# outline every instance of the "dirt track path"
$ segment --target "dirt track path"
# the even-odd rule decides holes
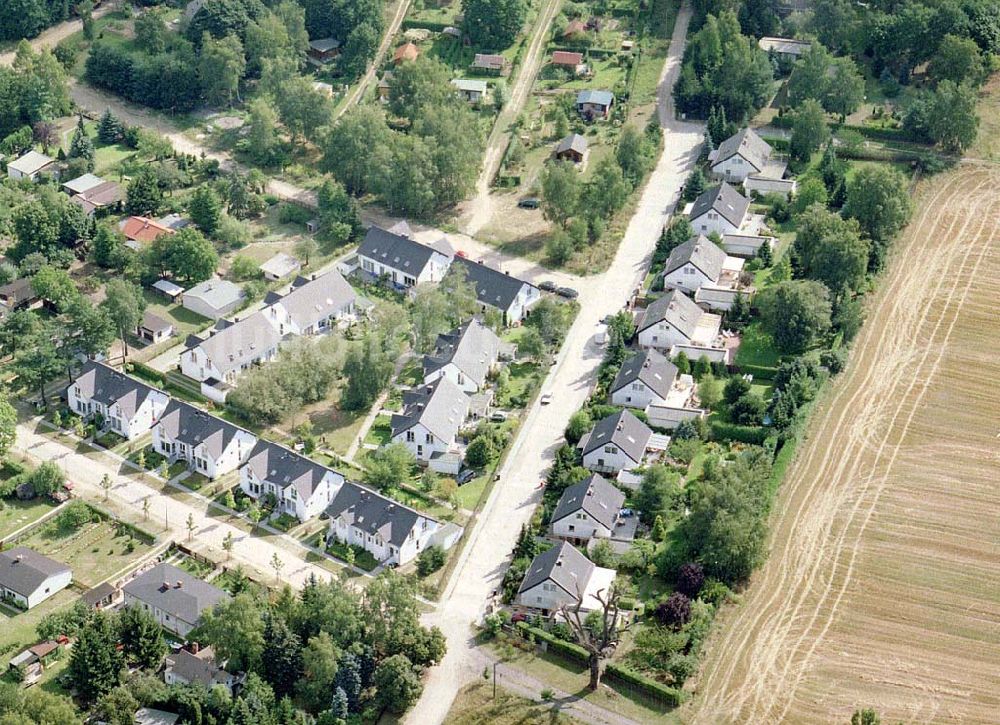
[[[77,32],[82,30],[82,21],[78,19],[64,22],[46,29],[38,36],[30,40],[31,46],[36,50],[44,48],[52,48],[65,38]],[[115,9],[114,3],[109,3],[93,11],[94,20],[102,17]],[[10,65],[14,60],[16,53],[16,49],[0,54],[0,66]]]
[[[857,706],[874,706],[886,720],[914,722],[994,722],[1000,707],[1000,640],[1000,559],[996,556],[1000,532],[997,449],[1000,365],[996,360],[995,280],[1000,268],[996,246],[1000,198],[995,192],[1000,171],[966,165],[921,187],[916,215],[898,248],[846,371],[824,400],[784,484],[775,514],[770,559],[755,578],[740,606],[728,612],[710,644],[696,699],[682,713],[691,722],[845,722]]]

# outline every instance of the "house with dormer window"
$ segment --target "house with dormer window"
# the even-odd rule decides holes
[[[453,331],[438,336],[434,352],[425,356],[423,362],[424,383],[429,384],[441,377],[447,377],[464,391],[469,394],[477,393],[485,386],[489,375],[497,366],[502,346],[502,342],[494,332],[477,319],[473,318]]]
[[[584,435],[578,444],[582,452],[583,468],[600,473],[617,473],[623,470],[631,470],[642,465],[654,434],[647,426],[628,410],[624,410],[618,413],[607,416],[598,422],[590,433]]]
[[[706,236],[715,233],[722,235],[734,233],[744,229],[751,220],[749,213],[750,201],[725,181],[719,185],[708,189],[696,198],[688,210],[691,225],[695,232]]]
[[[393,443],[402,443],[412,452],[419,462],[445,473],[458,473],[438,466],[437,462],[441,459],[459,462],[457,435],[469,414],[470,399],[462,389],[448,377],[441,377],[427,385],[422,385],[418,389],[404,393],[403,398],[404,407],[402,413],[393,415],[391,421],[391,439]]]
[[[79,374],[67,388],[66,394],[69,407],[76,414],[85,419],[102,418],[104,430],[109,430],[129,440],[133,440],[150,430],[169,403],[169,397],[162,391],[128,376],[103,363],[87,360]]]
[[[250,454],[257,442],[256,435],[183,402],[172,400],[153,429],[153,448],[171,461],[185,461],[191,469],[211,479],[235,470]]]
[[[277,356],[282,336],[268,320],[265,312],[255,313],[239,321],[219,320],[207,336],[189,336],[185,343],[186,349],[180,354],[180,367],[183,374],[199,382],[216,381],[232,385],[241,373],[252,366],[273,360]]]
[[[250,498],[259,499],[268,495],[274,496],[277,512],[293,515],[303,522],[319,515],[330,503],[345,481],[343,475],[270,441],[259,440],[240,469],[240,487]]]
[[[280,335],[313,335],[327,333],[338,321],[347,319],[355,313],[358,296],[339,271],[334,270],[313,279],[298,276],[293,283],[290,291],[283,295],[270,293],[265,300],[266,307],[262,314]]]
[[[625,500],[625,495],[621,490],[598,474],[592,474],[583,480],[566,488],[561,496],[551,517],[551,527],[553,535],[578,545],[587,543],[593,538],[611,539],[615,537],[621,520],[621,510]]]
[[[547,616],[558,613],[563,607],[571,608],[579,605],[581,612],[597,611],[602,608],[597,596],[606,597],[616,577],[615,570],[598,567],[572,545],[564,540],[533,559],[520,586],[515,603],[521,609]]]
[[[444,277],[454,257],[454,252],[444,239],[432,246],[423,244],[403,235],[372,226],[359,246],[357,253],[359,266],[362,271],[377,279],[385,279],[397,287],[408,288],[427,282],[440,282]]]

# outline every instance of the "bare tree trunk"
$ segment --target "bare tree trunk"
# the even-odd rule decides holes
[[[596,653],[591,653],[589,657],[590,680],[589,685],[589,689],[592,691],[596,691],[600,683],[601,672],[600,667],[600,656]]]

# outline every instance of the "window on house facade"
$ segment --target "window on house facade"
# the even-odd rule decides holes
[[[409,442],[415,442],[415,435],[413,431],[407,431],[406,434],[406,441]]]
[[[432,434],[429,433],[425,435],[425,442],[430,444],[434,442],[434,438]]]

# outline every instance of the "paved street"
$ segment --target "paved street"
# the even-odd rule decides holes
[[[427,616],[427,621],[441,627],[448,640],[448,652],[443,662],[431,671],[422,698],[404,721],[413,725],[426,725],[443,721],[459,688],[481,673],[476,670],[472,627],[482,612],[489,593],[500,585],[508,556],[521,526],[528,521],[540,498],[539,481],[544,477],[571,414],[585,402],[603,351],[592,342],[595,325],[607,314],[621,310],[643,277],[660,231],[677,201],[684,180],[695,164],[704,133],[700,125],[675,121],[670,92],[682,61],[686,31],[692,11],[686,3],[679,14],[659,88],[659,111],[666,145],[610,268],[604,274],[579,280],[581,312],[569,333],[557,364],[542,389],[553,394],[552,405],[536,405],[529,413],[501,472],[501,482],[493,491],[469,537],[438,610]]]

